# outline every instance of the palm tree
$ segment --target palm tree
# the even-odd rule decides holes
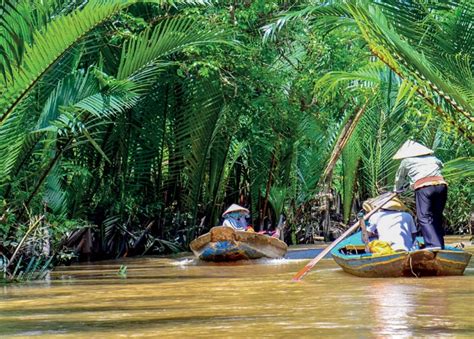
[[[344,2],[332,1],[314,5],[306,5],[300,10],[283,15],[277,22],[266,27],[266,37],[268,38],[290,21],[303,18],[307,20],[314,29],[331,30],[341,26],[357,30],[365,41],[371,53],[384,63],[391,69],[422,97],[431,108],[472,142],[472,134],[469,129],[474,119],[472,113],[474,103],[472,93],[473,73],[472,75],[473,43],[472,25],[474,12],[469,0],[458,0],[447,3],[426,3],[419,1],[406,1],[392,0],[383,2],[364,0],[354,0]]]
[[[126,200],[132,186],[137,191],[151,182],[156,186],[149,194],[155,197],[160,194],[166,180],[176,176],[172,169],[187,166],[180,183],[188,192],[186,196],[196,205],[203,185],[203,165],[209,151],[203,153],[203,145],[211,144],[222,104],[220,89],[215,81],[202,81],[190,78],[185,86],[169,74],[176,71],[176,63],[172,58],[190,46],[205,45],[226,42],[226,38],[219,29],[203,30],[190,17],[170,16],[140,32],[118,49],[105,44],[104,40],[97,38],[96,30],[107,31],[110,17],[129,6],[143,1],[89,1],[77,7],[72,6],[67,2],[43,2],[36,10],[46,14],[44,22],[33,21],[37,12],[25,10],[27,1],[10,1],[1,4],[2,19],[0,29],[1,56],[0,103],[0,160],[0,191],[3,198],[20,209],[19,220],[26,210],[43,202],[55,212],[70,218],[88,218],[87,209],[82,208],[84,202],[101,205],[103,196],[96,197],[100,187],[106,193],[113,193],[114,186],[121,197],[118,210],[131,212]],[[174,86],[186,88],[184,93],[175,92],[174,100],[189,100],[184,108],[176,101],[177,115],[167,115],[168,105],[161,105],[150,111],[145,104],[160,103],[169,99],[170,88]],[[155,134],[144,135],[139,127],[146,128],[158,122],[158,139]],[[16,45],[8,43],[21,35],[31,37]],[[173,1],[174,4],[206,3],[204,1]],[[146,1],[162,5],[171,1]],[[175,135],[175,139],[168,137],[171,130]],[[168,169],[164,169],[163,163],[169,163]],[[166,179],[162,177],[167,170],[169,174]],[[166,157],[174,152],[173,159]]]
[[[350,72],[342,71],[328,73],[318,81],[318,87],[325,96],[334,97],[341,85],[363,99],[372,97],[371,103],[344,147],[338,147],[339,143],[333,143],[334,149],[328,161],[323,177],[328,176],[342,151],[341,166],[337,171],[342,171],[343,201],[345,221],[349,218],[356,189],[360,192],[362,198],[378,194],[380,190],[386,188],[393,176],[397,165],[390,157],[407,137],[423,138],[419,126],[433,120],[431,112],[435,112],[445,122],[455,127],[462,136],[472,142],[471,128],[472,122],[472,66],[472,21],[473,10],[467,1],[453,1],[448,5],[434,4],[422,4],[417,1],[394,1],[381,2],[356,0],[343,2],[336,1],[322,2],[318,4],[304,5],[301,9],[283,14],[276,22],[265,27],[265,39],[276,38],[275,34],[292,21],[299,25],[302,18],[311,31],[326,33],[333,30],[358,32],[371,52],[378,60],[359,70]],[[412,96],[416,93],[428,105],[428,110]],[[413,112],[426,112],[422,119]],[[415,119],[408,123],[407,116]],[[450,173],[449,162],[446,173]],[[460,157],[469,153],[461,152]],[[441,145],[431,145],[435,148]],[[458,144],[464,143],[459,139]],[[452,159],[452,155],[445,159]]]

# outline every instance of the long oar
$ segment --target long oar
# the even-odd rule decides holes
[[[347,230],[338,238],[334,241],[304,267],[293,277],[292,281],[299,281],[328,253],[339,243],[359,227],[361,221],[358,221]],[[363,221],[367,220],[369,217],[377,211],[398,194],[397,192],[393,192],[388,195],[386,199],[385,199],[378,205],[363,217],[362,220]]]

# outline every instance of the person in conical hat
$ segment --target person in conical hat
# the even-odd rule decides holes
[[[396,160],[412,157],[427,155],[433,154],[435,152],[434,151],[421,144],[411,140],[407,140],[400,148],[395,154],[392,158]]]
[[[236,204],[232,204],[221,216],[225,219],[222,226],[228,226],[240,231],[245,231],[248,225],[245,218],[250,214],[249,210],[241,206]]]
[[[417,229],[414,221],[412,215],[408,213],[409,209],[405,205],[400,199],[394,197],[368,219],[367,231],[372,235],[376,235],[379,240],[388,244],[395,251],[409,251],[413,249],[414,241],[416,238]],[[379,202],[380,198],[374,198],[368,200],[363,203],[363,208],[366,212],[370,212]]]
[[[247,209],[237,204],[232,204],[222,215],[222,217],[225,217],[227,214],[232,213],[237,213],[237,212],[246,214],[247,215],[251,212]]]
[[[386,202],[381,209],[386,210],[394,211],[409,212],[409,210],[407,206],[398,198],[397,197],[393,197],[390,201]],[[365,212],[369,212],[377,205],[378,205],[384,196],[383,195],[378,197],[366,200],[363,204],[362,208],[363,208]]]
[[[402,160],[396,174],[394,190],[399,191],[408,184],[415,190],[416,210],[418,225],[421,230],[427,248],[444,248],[444,230],[442,224],[443,212],[447,198],[447,183],[444,179],[441,173],[443,165],[441,161],[433,155],[434,151],[417,142],[408,139],[396,153],[393,158]]]

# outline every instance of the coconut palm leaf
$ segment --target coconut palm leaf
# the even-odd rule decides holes
[[[450,3],[448,13],[455,12],[454,16],[461,16],[462,20],[448,20],[439,22],[433,18],[434,14],[430,13],[421,18],[416,17],[420,12],[410,10],[412,2],[396,2],[396,6],[387,7],[372,5],[366,1],[357,1],[347,4],[371,50],[376,55],[397,73],[404,78],[408,78],[418,86],[418,90],[430,102],[436,104],[439,98],[444,101],[438,105],[437,112],[453,116],[454,120],[465,119],[470,122],[474,122],[472,111],[474,106],[471,97],[464,95],[472,90],[472,82],[465,83],[466,76],[459,76],[458,69],[462,69],[463,73],[471,74],[468,80],[472,79],[472,71],[463,64],[455,61],[472,58],[471,47],[466,50],[457,50],[458,58],[452,53],[452,49],[445,46],[451,42],[455,44],[459,37],[451,34],[459,31],[458,26],[468,22],[472,22],[473,10],[467,1],[454,1]],[[395,12],[400,10],[404,9],[404,14],[412,13],[407,20],[402,16],[398,22]],[[471,40],[472,33],[468,33],[467,37],[462,33],[461,40]],[[443,11],[442,15],[447,9],[438,9],[435,4],[429,11]],[[388,21],[384,13],[391,12],[392,22]],[[449,60],[451,64],[455,63],[457,67],[445,68]],[[439,105],[444,105],[449,107],[442,111]],[[461,128],[465,130],[462,121],[460,121]],[[456,48],[465,46],[464,42]],[[437,41],[436,45],[432,45],[432,41]],[[424,30],[426,37],[422,36]]]
[[[208,32],[200,34],[194,29],[190,20],[185,20],[185,25],[180,24],[184,21],[178,18],[167,20],[165,24],[159,25],[152,31],[141,34],[133,48],[125,48],[121,60],[142,60],[145,64],[135,62],[129,66],[123,61],[119,73],[123,76],[125,67],[130,73],[129,79],[117,80],[107,75],[95,68],[93,70],[95,83],[92,88],[87,76],[81,82],[77,77],[60,86],[54,91],[45,105],[39,121],[39,131],[48,122],[58,116],[58,108],[64,106],[71,105],[70,99],[72,95],[76,101],[70,108],[87,115],[88,125],[94,126],[95,122],[110,118],[110,114],[130,109],[137,101],[137,93],[143,93],[153,83],[164,67],[170,65],[166,63],[156,63],[156,58],[165,56],[196,43],[210,43],[209,37],[215,37],[217,32]],[[13,160],[3,162],[4,172],[12,172],[15,163],[24,164],[24,161],[16,161],[12,158],[19,158],[19,152],[11,152],[10,149],[5,149],[4,155]],[[92,146],[106,159],[108,158],[89,133],[87,128],[83,128],[82,135],[86,137]],[[18,144],[25,137],[15,132],[15,129],[8,128],[10,135],[15,136]],[[143,59],[135,58],[141,53],[145,53],[147,57]],[[98,90],[105,91],[114,95],[105,95]],[[17,144],[9,143],[10,147],[14,147],[18,150]],[[0,130],[6,129],[10,124],[0,127]],[[117,95],[121,95],[125,100],[120,99]],[[41,137],[36,132],[37,138]],[[8,174],[3,177],[8,179]],[[76,145],[82,141],[78,140]],[[177,35],[181,39],[176,39]]]
[[[271,191],[270,189],[269,201],[274,211],[277,218],[283,213],[285,202],[287,195],[287,189],[286,187],[276,186],[272,186]]]
[[[5,81],[8,74],[11,75],[14,67],[19,65],[21,63],[25,44],[29,39],[29,27],[27,17],[17,8],[20,2],[12,0],[2,0],[0,3],[0,73]]]
[[[361,88],[364,87],[371,89],[380,84],[382,80],[379,74],[387,67],[381,62],[374,62],[361,69],[350,72],[336,71],[328,72],[317,81],[315,86],[315,90],[320,91],[324,97],[330,97],[331,95],[335,96],[339,94],[338,90],[341,86],[345,89],[354,89],[360,92]],[[349,81],[349,84],[345,83]]]
[[[464,157],[455,159],[449,161],[444,164],[443,172],[443,176],[448,180],[452,178],[459,179],[465,178],[470,179],[471,183],[474,176],[474,158],[470,157]]]
[[[227,134],[225,129],[218,127],[219,134],[217,134],[210,153],[209,191],[208,195],[211,203],[209,207],[211,210],[210,225],[215,225],[220,217],[220,214],[223,209],[223,200],[225,196],[225,187],[228,183],[229,179],[238,159],[242,157],[248,145],[246,141],[239,141]]]
[[[222,32],[216,31],[203,31],[194,19],[185,17],[181,18],[178,17],[164,20],[152,30],[143,32],[138,38],[133,40],[126,44],[122,51],[121,62],[117,74],[118,79],[134,78],[134,73],[148,65],[171,54],[193,45],[214,43],[218,42],[222,43],[226,41]]]
[[[197,211],[197,206],[200,198],[203,192],[204,177],[207,168],[209,152],[214,138],[217,131],[218,123],[222,110],[223,100],[220,88],[216,83],[198,83],[197,86],[193,86],[188,96],[190,100],[189,104],[184,109],[186,121],[182,120],[176,134],[182,143],[186,143],[187,146],[181,145],[180,149],[187,151],[183,154],[184,174],[186,178],[185,186],[186,194],[184,201],[191,211],[192,220],[194,221]]]
[[[332,30],[338,27],[349,26],[355,27],[355,23],[345,5],[332,1],[326,1],[318,4],[311,4],[305,5],[298,9],[284,13],[274,22],[263,27],[264,35],[264,40],[272,39],[276,38],[276,34],[289,24],[293,22],[303,22],[311,27],[328,31]],[[323,17],[325,21],[318,20]]]
[[[386,64],[420,95],[437,113],[454,126],[465,136],[472,141],[471,125],[474,120],[472,113],[474,107],[472,62],[473,58],[473,23],[474,9],[470,0],[454,0],[447,2],[431,2],[427,4],[421,1],[407,1],[391,0],[382,2],[370,0],[351,0],[341,4],[332,2],[308,5],[302,9],[285,14],[279,18],[277,22],[268,27],[268,35],[273,34],[282,28],[287,22],[304,19],[307,24],[316,28],[322,25],[337,27],[339,18],[341,23],[354,22],[374,55]],[[331,13],[332,8],[337,11],[338,15]]]
[[[324,165],[328,158],[331,150],[331,146],[335,141],[337,137],[337,131],[340,126],[338,122],[334,122],[325,130],[320,122],[313,115],[305,115],[301,120],[297,132],[299,136],[295,149],[296,154],[295,167],[299,183],[298,203],[302,203],[312,198],[316,192],[318,183],[324,169]]]
[[[50,172],[46,180],[44,193],[42,197],[43,201],[56,215],[60,216],[64,216],[66,213],[66,208],[67,192],[63,184],[64,181],[62,177],[63,176],[62,169],[56,165]]]
[[[76,9],[69,13],[56,17],[43,29],[32,32],[32,44],[25,47],[23,62],[17,67],[13,67],[11,72],[6,74],[4,81],[0,82],[0,124],[4,123],[29,92],[57,61],[61,59],[64,55],[87,35],[91,30],[105,22],[110,16],[131,5],[140,2],[145,2],[163,4],[171,1],[160,0],[150,1],[129,0],[113,1],[94,0],[87,2],[81,9]],[[173,1],[170,3],[194,3],[203,1]]]
[[[346,224],[349,219],[352,208],[352,204],[355,191],[355,186],[358,175],[357,176],[362,152],[359,144],[360,136],[354,135],[349,141],[346,148],[342,152],[341,162],[342,164],[343,184],[342,191],[343,219]]]

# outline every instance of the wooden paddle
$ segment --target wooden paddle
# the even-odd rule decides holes
[[[338,244],[354,231],[360,226],[360,222],[363,222],[369,218],[373,214],[377,211],[398,194],[400,192],[392,192],[378,205],[376,206],[359,221],[354,224],[347,230],[338,238],[334,241],[304,267],[291,279],[294,281],[300,281],[318,262]]]

